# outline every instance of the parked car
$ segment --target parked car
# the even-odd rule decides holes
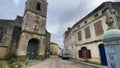
[[[61,53],[57,56],[62,57],[62,53]]]
[[[62,55],[62,59],[69,59],[69,54],[67,53],[63,53]]]

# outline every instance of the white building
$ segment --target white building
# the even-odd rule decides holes
[[[115,23],[113,24],[115,28],[120,28],[120,23],[118,23],[120,18],[119,15],[120,17],[120,11],[119,6],[120,8],[120,2],[106,2],[102,4],[86,16],[78,22],[75,24],[70,28],[67,29],[69,30],[64,33],[64,45],[66,49],[70,52],[72,58],[74,58],[80,60],[92,62],[104,65],[108,65],[107,64],[105,53],[103,42],[103,35],[105,31],[106,31],[108,27],[105,23],[106,15],[105,17],[106,12],[110,11],[112,12],[112,16],[114,20]]]

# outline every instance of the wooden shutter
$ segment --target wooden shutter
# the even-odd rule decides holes
[[[99,21],[94,24],[96,36],[97,35],[103,34],[103,29],[102,25],[101,20]]]
[[[98,24],[96,23],[94,24],[95,30],[95,34],[98,35],[98,30],[99,32],[98,28]]]
[[[103,30],[102,23],[101,21],[98,21],[98,26],[99,34],[103,34]]]
[[[79,50],[78,53],[80,58],[82,58],[82,50]]]
[[[85,28],[85,36],[86,38],[90,38],[90,27],[89,26]]]
[[[91,58],[91,51],[89,50],[87,50],[87,58]]]
[[[82,40],[81,31],[80,31],[76,34],[78,34],[78,41]]]

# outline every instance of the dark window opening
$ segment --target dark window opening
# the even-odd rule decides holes
[[[88,21],[83,22],[86,24],[87,22]]]
[[[78,25],[78,28],[80,28],[80,25]]]
[[[105,13],[108,8],[106,8],[100,12],[103,14],[105,14]]]
[[[95,16],[95,18],[98,17],[98,14],[95,14],[94,18]]]
[[[41,6],[40,3],[37,3],[36,9],[40,11],[41,10]]]
[[[11,42],[17,42],[18,43],[21,32],[21,27],[15,26],[14,25],[13,32],[12,39],[13,41]]]
[[[2,43],[3,36],[4,34],[2,30],[0,33],[0,43]]]

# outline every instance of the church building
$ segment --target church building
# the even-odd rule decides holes
[[[15,55],[17,59],[21,60],[25,60],[27,58],[31,60],[39,59],[43,59],[49,56],[50,46],[50,34],[46,29],[47,7],[48,4],[46,0],[27,0],[26,3],[26,5],[23,17],[19,16],[17,16],[15,20],[8,20],[0,19],[0,59],[5,59],[11,57],[15,57]]]

